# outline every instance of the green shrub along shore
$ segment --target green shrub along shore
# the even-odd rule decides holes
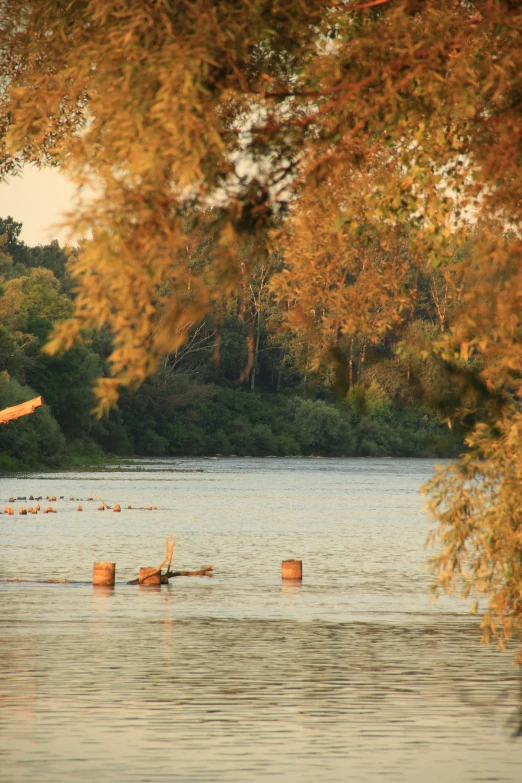
[[[218,327],[209,320],[196,328],[182,352],[166,357],[158,372],[133,393],[123,390],[118,408],[100,420],[93,416],[95,378],[108,374],[107,359],[111,350],[111,335],[102,332],[85,335],[84,341],[59,357],[50,357],[40,352],[55,323],[71,315],[75,291],[68,273],[68,258],[79,250],[60,247],[56,241],[45,246],[29,247],[19,239],[22,225],[8,217],[0,222],[0,410],[42,394],[47,405],[29,416],[0,426],[0,472],[102,465],[111,457],[221,456],[353,456],[450,457],[462,450],[462,442],[434,413],[419,406],[414,393],[419,380],[434,387],[439,381],[430,366],[414,367],[391,334],[382,347],[355,336],[350,342],[350,383],[340,392],[331,367],[311,372],[308,360],[309,347],[302,334],[289,335],[281,329],[281,318],[271,297],[266,274],[251,280],[252,303],[228,302],[220,328],[220,362],[211,362]],[[422,311],[412,318],[410,340],[432,328],[436,318],[425,298]],[[255,361],[250,372],[239,382],[248,360],[247,336],[255,333]],[[371,362],[372,352],[379,355],[379,361]]]
[[[79,467],[104,463],[108,455],[160,457],[169,456],[321,456],[330,457],[353,456],[443,457],[455,454],[457,445],[446,427],[425,411],[383,405],[365,414],[358,413],[349,403],[338,404],[318,399],[306,399],[266,393],[216,388],[212,398],[186,405],[175,412],[153,410],[154,406],[129,400],[107,419],[98,421],[93,418],[84,437],[65,439],[50,407],[37,410],[34,414],[2,426],[0,430],[0,470],[4,472],[45,468]],[[31,398],[36,391],[11,380],[0,393],[1,407]]]

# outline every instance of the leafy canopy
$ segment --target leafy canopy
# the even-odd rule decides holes
[[[96,195],[67,218],[73,231],[94,233],[71,267],[77,286],[74,316],[57,327],[48,351],[68,349],[85,329],[108,327],[115,336],[111,377],[100,380],[98,391],[102,407],[115,402],[118,386],[138,384],[155,369],[164,353],[178,350],[195,322],[221,305],[259,256],[279,249],[286,261],[273,285],[294,327],[306,331],[319,352],[334,354],[339,342],[356,333],[381,339],[409,318],[418,296],[417,276],[439,267],[452,291],[451,319],[419,349],[419,359],[435,358],[458,373],[463,393],[456,414],[471,423],[470,456],[433,485],[435,515],[442,521],[444,552],[436,562],[442,586],[486,592],[491,599],[490,633],[521,629],[522,529],[513,507],[520,492],[511,474],[512,456],[520,452],[519,401],[522,390],[521,265],[520,208],[522,201],[522,9],[516,0],[327,0],[194,0],[11,0],[2,6],[0,72],[3,89],[0,105],[3,172],[15,171],[24,161],[55,162]],[[192,237],[203,230],[211,248],[210,264],[193,264]],[[496,544],[481,559],[469,555],[482,547],[471,523]],[[471,250],[455,264],[459,249],[471,240]],[[480,504],[467,499],[467,492],[483,492]],[[241,248],[253,247],[246,261]]]

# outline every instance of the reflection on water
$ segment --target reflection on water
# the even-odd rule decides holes
[[[204,473],[169,473],[168,463],[139,473],[71,474],[0,480],[0,496],[33,494],[100,495],[110,502],[159,505],[158,512],[99,513],[94,503],[78,515],[75,502],[61,501],[53,518],[0,518],[0,578],[69,577],[83,584],[0,583],[0,780],[4,783],[122,781],[248,781],[268,778],[295,781],[519,781],[522,745],[510,739],[508,720],[516,708],[517,684],[509,656],[478,645],[477,623],[450,599],[432,607],[426,591],[428,577],[421,565],[427,526],[416,489],[433,469],[428,461],[370,460],[184,460],[175,467]],[[164,538],[172,531],[179,538],[174,564],[182,569],[214,561],[217,575],[211,579],[174,579],[168,587],[139,589],[125,584],[141,566],[162,560]],[[94,560],[117,561],[116,588],[94,588],[88,582]],[[281,583],[280,563],[289,557],[303,559],[304,583]]]
[[[92,585],[92,588],[94,597],[99,599],[108,598],[114,596],[115,588],[111,586],[97,585]]]
[[[300,594],[302,589],[302,581],[294,581],[283,579],[281,581],[281,591],[283,595],[291,596],[295,596]]]

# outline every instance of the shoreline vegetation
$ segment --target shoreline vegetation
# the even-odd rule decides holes
[[[294,456],[268,455],[254,457],[250,455],[223,455],[219,454],[211,456],[189,457],[182,455],[177,456],[143,458],[135,457],[128,459],[117,458],[105,455],[98,461],[89,460],[74,462],[67,462],[61,467],[50,468],[46,466],[20,467],[14,467],[0,468],[0,477],[31,475],[35,473],[57,474],[82,472],[101,472],[108,473],[117,472],[124,467],[126,473],[157,472],[164,472],[163,468],[155,468],[153,463],[163,464],[167,461],[179,459],[192,459],[213,461],[220,460],[246,459],[267,460],[273,459],[282,460],[318,460],[331,459],[335,460],[350,459],[358,460],[373,459],[395,460],[424,459],[429,460],[435,458],[428,456],[405,457],[383,456],[376,458],[365,456],[343,456],[327,457],[315,454]],[[205,472],[204,468],[171,468],[168,473],[201,473]],[[143,459],[147,460],[144,465],[137,461]]]
[[[118,408],[100,420],[91,413],[96,404],[93,388],[97,378],[109,375],[108,357],[113,349],[113,339],[107,331],[85,334],[82,341],[58,357],[41,352],[55,325],[71,315],[76,292],[67,268],[79,249],[63,248],[56,241],[44,246],[30,247],[20,240],[22,225],[11,218],[0,219],[0,410],[42,394],[47,405],[30,415],[0,426],[0,473],[96,467],[132,457],[210,457],[214,456],[289,457],[455,457],[462,449],[462,433],[450,429],[435,412],[420,405],[419,384],[431,386],[432,398],[448,396],[448,389],[428,362],[415,368],[406,346],[436,326],[436,302],[429,300],[434,281],[427,281],[425,296],[406,333],[388,336],[382,345],[360,337],[352,340],[344,387],[332,367],[316,368],[310,363],[306,333],[287,333],[281,326],[282,314],[270,289],[266,271],[251,280],[251,301],[230,301],[219,325],[210,318],[195,328],[183,349],[167,356],[156,373],[134,391],[122,390]],[[252,333],[255,337],[252,367],[247,373]],[[217,338],[220,345],[220,362],[212,362]]]

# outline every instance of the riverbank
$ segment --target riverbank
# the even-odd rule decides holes
[[[81,438],[64,437],[50,407],[38,410],[32,415],[4,425],[0,428],[0,473],[32,470],[95,467],[118,459],[148,457],[204,457],[221,456],[262,457],[275,456],[286,457],[309,456],[336,457],[454,457],[463,450],[462,440],[431,413],[419,407],[398,407],[378,399],[367,401],[366,407],[352,400],[342,402],[217,388],[207,399],[194,400],[174,410],[156,405],[139,411],[136,400],[122,400],[119,408],[102,420],[90,419],[87,423],[85,436]]]

